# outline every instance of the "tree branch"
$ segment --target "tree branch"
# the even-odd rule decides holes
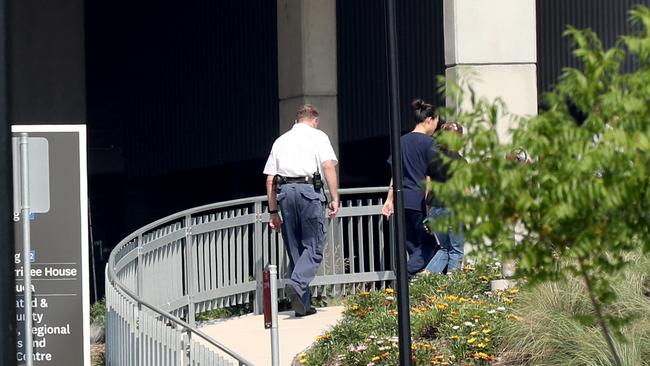
[[[609,349],[614,359],[615,366],[622,366],[621,360],[615,348],[613,340],[610,334],[603,315],[602,312],[601,305],[598,300],[595,296],[590,276],[586,269],[584,267],[584,260],[582,257],[578,257],[579,268],[584,280],[591,301],[595,311],[597,320],[600,326]]]

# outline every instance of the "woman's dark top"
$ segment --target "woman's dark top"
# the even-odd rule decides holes
[[[401,147],[403,170],[403,186],[404,208],[421,211],[425,210],[425,194],[424,189],[429,163],[436,157],[435,141],[431,136],[421,133],[415,132],[411,132],[401,137]],[[391,164],[390,156],[387,163]]]

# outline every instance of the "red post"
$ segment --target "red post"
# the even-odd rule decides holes
[[[268,269],[263,272],[263,303],[264,325],[265,329],[270,329],[272,326],[272,322],[271,295],[270,272]]]

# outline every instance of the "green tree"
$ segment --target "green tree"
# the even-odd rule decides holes
[[[453,208],[456,220],[465,226],[466,236],[478,253],[488,253],[516,261],[518,273],[532,283],[562,280],[568,273],[582,277],[593,307],[592,320],[599,325],[609,345],[614,364],[621,365],[610,332],[616,332],[626,316],[607,308],[614,296],[607,277],[626,266],[625,253],[641,248],[645,254],[650,252],[650,8],[639,6],[630,11],[630,19],[639,32],[621,37],[615,47],[605,50],[594,32],[569,27],[564,35],[570,36],[575,47],[573,54],[580,60],[581,68],[566,68],[552,92],[545,95],[545,108],[534,118],[518,120],[510,142],[499,141],[496,130],[497,120],[507,114],[504,104],[477,98],[472,88],[468,86],[471,109],[442,108],[441,115],[465,125],[467,133],[461,137],[453,135],[440,137],[444,143],[461,152],[469,164],[452,162],[453,178],[444,184],[432,184],[433,193]],[[452,97],[463,98],[462,87],[447,83],[445,92]],[[634,72],[624,73],[621,66],[626,57],[632,57],[637,65]],[[512,158],[528,154],[530,161],[523,163]]]

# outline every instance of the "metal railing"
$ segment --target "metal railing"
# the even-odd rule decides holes
[[[258,315],[262,310],[262,272],[269,263],[277,265],[280,279],[285,277],[288,261],[281,236],[269,227],[268,207],[265,195],[202,206],[174,214],[143,227],[122,240],[111,252],[106,272],[107,339],[107,364],[112,366],[133,365],[252,365],[244,358],[198,330],[195,323],[196,314],[214,309],[250,303]],[[380,214],[387,187],[340,189],[342,205],[336,218],[330,220],[322,264],[311,287],[313,295],[334,296],[366,289],[384,288],[394,278],[392,261],[394,257],[387,223]],[[279,280],[280,288],[284,288],[284,280]],[[280,299],[284,296],[283,290],[279,290]]]

